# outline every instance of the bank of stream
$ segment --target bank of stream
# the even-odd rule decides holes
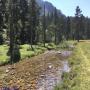
[[[8,65],[1,67],[0,68],[0,88],[5,87],[7,88],[11,87],[11,88],[15,87],[19,88],[16,90],[53,90],[56,85],[62,82],[62,78],[61,77],[64,71],[65,72],[69,72],[70,70],[68,63],[68,62],[67,58],[71,55],[72,51],[56,51],[50,50],[52,51],[46,51],[45,53],[34,57],[29,60],[29,59],[21,61],[20,62],[13,65]],[[13,89],[9,89],[7,90],[11,90]]]
[[[64,59],[66,60],[60,60],[60,62],[62,66],[54,67],[54,65],[50,63],[49,62],[48,70],[42,74],[40,78],[38,79],[37,90],[53,90],[55,86],[61,83],[62,81],[62,76],[63,72],[70,72],[70,68],[68,62],[68,60]],[[71,51],[65,51],[61,52],[57,52],[55,53],[59,54],[64,57],[67,57],[71,55]]]

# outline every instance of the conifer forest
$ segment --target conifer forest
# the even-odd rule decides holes
[[[0,0],[0,90],[90,90],[90,17],[84,13],[85,11],[77,4],[78,5],[74,7],[73,15],[65,15],[63,8],[59,9],[58,10],[57,4],[53,5],[54,1],[48,0]],[[61,2],[60,5],[63,6],[62,1],[58,1],[56,0],[55,3]],[[83,4],[83,1],[79,2]],[[64,9],[68,10],[68,7]],[[88,2],[87,5],[88,7]]]

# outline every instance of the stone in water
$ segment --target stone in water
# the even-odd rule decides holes
[[[7,69],[6,72],[7,73],[10,71]]]

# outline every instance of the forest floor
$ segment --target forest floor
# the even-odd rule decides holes
[[[21,61],[18,63],[12,65],[8,65],[0,67],[0,87],[12,87],[14,86],[19,88],[19,90],[52,90],[52,86],[51,85],[55,86],[59,81],[61,79],[61,75],[62,71],[64,71],[68,72],[69,70],[68,63],[65,61],[67,58],[71,53],[71,51],[60,51],[62,52],[58,51],[52,50],[51,51],[47,51],[44,53],[26,60]],[[61,69],[61,73],[60,71]],[[64,65],[66,66],[63,66]]]
[[[69,62],[71,69],[70,73],[64,73],[63,76],[63,84],[55,89],[58,90],[90,90],[90,40],[88,41],[83,41],[79,42],[74,51],[72,55],[69,59]]]
[[[63,72],[69,72],[70,70],[67,60],[68,56],[70,56],[72,52],[73,47],[72,46],[77,42],[75,41],[76,42],[69,41],[71,42],[67,42],[61,43],[59,46],[58,45],[56,50],[49,50],[49,52],[46,48],[39,46],[35,46],[35,49],[34,56],[31,52],[33,51],[27,51],[27,50],[29,46],[27,45],[25,45],[21,46],[20,50],[22,55],[23,56],[27,57],[29,55],[30,57],[26,58],[23,60],[19,61],[19,62],[12,65],[10,65],[0,66],[0,88],[4,87],[19,88],[19,90],[52,90],[58,83],[62,81],[61,78]],[[0,46],[2,50],[0,51],[2,55],[6,49],[7,50],[8,47],[5,45],[2,46]],[[48,47],[51,48],[55,49],[55,45],[49,44]],[[31,54],[32,54],[33,57],[31,57]],[[43,53],[42,51],[43,49]],[[43,54],[40,54],[41,53]]]

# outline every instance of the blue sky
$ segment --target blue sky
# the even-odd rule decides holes
[[[45,1],[49,1],[50,2],[59,9],[63,12],[63,14],[67,15],[68,16],[74,16],[75,12],[76,6],[79,6],[82,11],[82,14],[86,16],[90,17],[90,0],[43,0]]]

